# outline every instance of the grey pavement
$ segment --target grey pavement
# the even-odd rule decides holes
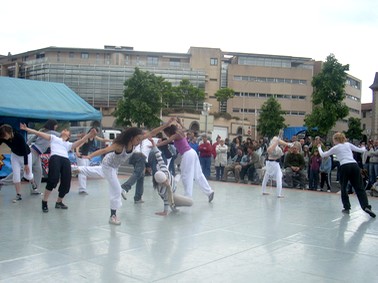
[[[355,195],[351,196],[352,209],[350,215],[341,214],[340,194],[332,193],[284,189],[285,198],[279,199],[275,197],[275,188],[269,188],[270,195],[262,196],[260,186],[209,181],[215,192],[214,203],[208,203],[207,197],[198,188],[194,188],[194,205],[189,208],[181,208],[180,212],[163,217],[154,214],[163,208],[161,199],[152,188],[151,177],[146,177],[145,185],[144,204],[133,204],[133,190],[128,193],[129,199],[124,202],[118,214],[122,222],[119,227],[108,224],[109,214],[108,183],[104,180],[88,180],[89,195],[79,195],[77,178],[73,179],[71,192],[64,198],[69,210],[54,209],[54,202],[58,192],[52,192],[49,203],[50,211],[46,213],[41,212],[41,196],[30,196],[27,184],[23,184],[23,200],[18,203],[11,203],[15,193],[13,186],[4,186],[0,192],[0,282],[191,282],[337,282],[378,282],[378,222],[361,210]],[[374,210],[378,212],[378,198],[368,197]],[[120,181],[125,181],[128,175],[119,175]]]

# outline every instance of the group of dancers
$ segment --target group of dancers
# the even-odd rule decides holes
[[[79,159],[88,160],[96,156],[104,156],[100,166],[89,166],[84,162],[76,169],[80,176],[104,178],[108,181],[109,187],[110,216],[109,223],[116,225],[122,224],[116,212],[122,207],[122,197],[125,193],[118,179],[118,168],[134,154],[137,146],[145,140],[149,141],[157,162],[153,177],[153,186],[161,197],[164,205],[163,211],[155,213],[163,216],[169,213],[169,208],[173,211],[177,211],[177,207],[184,206],[191,206],[194,180],[211,203],[214,197],[214,191],[209,184],[202,171],[197,153],[188,143],[185,131],[180,119],[176,117],[171,117],[168,122],[148,132],[136,127],[131,127],[125,130],[113,140],[111,145],[93,152],[86,155],[80,155]],[[24,169],[24,176],[32,185],[32,192],[39,194],[37,190],[40,185],[42,177],[38,170],[41,170],[40,156],[49,146],[51,150],[47,183],[42,202],[42,211],[48,213],[48,199],[51,192],[59,183],[58,196],[54,207],[58,209],[68,209],[67,205],[63,203],[64,198],[70,189],[72,172],[68,152],[80,147],[97,136],[97,131],[94,127],[80,139],[74,142],[69,141],[71,131],[64,129],[59,135],[56,131],[57,121],[49,120],[42,131],[33,130],[21,122],[20,129],[37,136],[35,141],[29,148],[22,135],[14,131],[10,125],[0,125],[0,145],[3,141],[11,148],[11,159],[13,174],[12,179],[16,189],[16,201],[21,201],[21,170]],[[347,190],[348,181],[353,186],[356,192],[361,208],[372,217],[376,216],[368,202],[367,196],[362,184],[359,167],[353,157],[353,151],[364,152],[366,148],[359,148],[348,142],[343,133],[336,133],[333,137],[334,147],[324,153],[319,143],[318,149],[321,156],[325,157],[336,154],[340,162],[340,173],[341,195],[343,206],[342,213],[349,213],[351,207]],[[267,150],[268,154],[265,173],[262,184],[262,194],[267,196],[266,187],[270,179],[276,180],[277,197],[282,199],[282,174],[279,161],[283,154],[280,145],[291,146],[278,137],[273,137]],[[176,191],[177,176],[172,176],[164,161],[158,148],[173,143],[177,151],[182,157],[180,165],[181,171],[181,178],[184,189],[184,195],[179,195]],[[167,139],[157,142],[152,137],[163,131]],[[34,170],[30,170],[29,164],[35,165],[38,178],[38,181],[33,174]]]
[[[155,187],[162,198],[164,203],[164,210],[157,215],[167,215],[169,205],[173,211],[177,211],[178,206],[192,206],[192,199],[193,181],[195,180],[210,202],[214,199],[214,191],[210,186],[202,172],[198,156],[188,143],[180,119],[172,116],[168,122],[148,132],[136,127],[130,127],[115,138],[110,146],[95,151],[87,155],[80,155],[81,159],[89,160],[96,156],[104,156],[100,166],[78,166],[78,173],[88,177],[104,178],[108,181],[109,187],[110,211],[109,224],[120,225],[121,221],[117,215],[117,211],[122,205],[122,188],[118,179],[118,168],[132,156],[136,147],[144,140],[149,139],[162,131],[167,135],[168,139],[158,144],[153,143],[154,148],[173,142],[178,152],[182,155],[181,168],[181,178],[184,188],[184,196],[180,196],[176,193],[175,186],[177,179],[170,175],[161,162],[160,157],[156,156],[158,163],[158,170],[154,176]],[[42,211],[48,213],[48,199],[51,192],[60,183],[58,190],[58,196],[54,208],[63,209],[69,208],[63,201],[65,196],[70,190],[72,172],[68,152],[77,148],[96,136],[98,132],[94,128],[79,140],[73,143],[69,141],[70,133],[66,128],[61,132],[59,137],[47,131],[39,131],[29,128],[21,122],[20,129],[47,141],[51,149],[47,182],[42,202]],[[11,128],[11,134],[2,135],[1,130],[4,126],[0,127],[0,141],[4,140],[11,149],[12,155],[25,156],[29,156],[30,150],[24,141],[24,152],[17,151],[14,145],[14,137],[16,133]],[[18,166],[24,168],[26,179],[33,183],[33,176],[28,167],[31,162],[31,158],[29,162]],[[20,171],[14,171],[14,176],[21,176]],[[163,173],[167,178],[162,178]],[[19,140],[23,139],[22,134]]]

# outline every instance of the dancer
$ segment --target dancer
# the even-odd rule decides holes
[[[83,157],[88,155],[91,151],[92,152],[95,145],[95,141],[106,142],[110,142],[113,140],[102,138],[96,135],[94,138],[90,138],[82,145],[76,148],[75,153],[76,151],[77,165],[78,166],[87,166],[91,165],[89,159],[83,158]],[[79,194],[86,195],[88,195],[87,188],[86,190],[87,184],[87,177],[84,175],[79,173],[78,175],[79,187]],[[98,133],[98,129],[96,127],[92,127],[87,133],[88,133],[94,128]]]
[[[338,132],[333,135],[333,140],[334,146],[326,152],[323,152],[321,144],[317,144],[320,156],[324,158],[325,157],[333,155],[336,155],[340,163],[340,174],[341,196],[342,201],[343,205],[343,213],[349,214],[351,207],[347,190],[348,181],[351,184],[355,191],[360,204],[361,208],[372,217],[375,218],[376,214],[371,210],[366,193],[362,185],[362,182],[360,169],[356,161],[353,157],[353,151],[356,152],[362,153],[366,151],[366,147],[359,147],[355,146],[347,141],[345,135],[342,133]]]
[[[38,188],[41,188],[42,174],[43,174],[42,169],[42,164],[40,155],[46,152],[50,145],[50,143],[46,140],[37,136],[26,142],[30,145],[32,156],[32,172],[34,176],[34,183],[31,183],[30,189],[30,193],[34,195],[40,195]],[[57,136],[61,135],[56,130],[58,126],[58,121],[51,119],[48,120],[40,131],[50,134],[55,134],[53,135]],[[13,172],[5,178],[1,180],[1,184],[8,185],[6,184],[13,183]]]
[[[65,195],[69,192],[71,183],[71,164],[68,155],[68,151],[82,145],[88,138],[93,137],[98,133],[93,128],[90,133],[86,134],[83,138],[73,143],[69,142],[70,135],[70,131],[66,129],[63,130],[60,137],[28,128],[24,123],[20,123],[20,129],[36,135],[50,142],[51,153],[49,161],[49,170],[47,183],[42,202],[42,211],[46,213],[48,212],[48,199],[51,192],[57,186],[60,180],[59,190],[58,188],[59,194],[55,206],[58,209],[69,209],[63,202]]]
[[[86,156],[85,158],[90,159],[97,156],[106,154],[102,161],[101,166],[91,166],[79,167],[78,169],[80,173],[84,174],[88,177],[95,177],[106,178],[109,184],[110,214],[109,223],[115,225],[119,225],[122,223],[116,214],[117,210],[122,206],[122,198],[121,196],[122,188],[117,175],[119,166],[127,161],[132,155],[135,148],[141,141],[160,132],[174,120],[170,119],[167,123],[148,132],[143,132],[143,130],[139,128],[133,127],[127,129],[120,134],[114,139],[112,144],[106,148],[100,149]]]
[[[291,143],[287,143],[283,141],[277,137],[273,137],[268,148],[267,149],[268,157],[266,161],[266,167],[264,176],[262,184],[262,195],[270,195],[266,191],[266,187],[269,180],[272,179],[276,180],[276,190],[278,198],[283,198],[282,191],[282,173],[280,165],[280,160],[284,153],[283,152],[279,145],[283,145],[289,147],[293,145]]]
[[[154,140],[150,138],[150,140],[153,145],[152,151],[155,155],[157,162],[156,168],[153,180],[153,186],[157,191],[162,199],[164,204],[164,208],[162,212],[157,212],[154,214],[164,216],[168,215],[168,207],[170,206],[173,213],[178,211],[177,207],[186,206],[192,206],[193,202],[192,199],[178,194],[176,192],[176,181],[179,175],[175,177],[171,175],[169,171],[167,166],[164,161],[161,153],[156,146]]]
[[[181,177],[184,187],[185,192],[185,196],[192,198],[193,184],[194,179],[200,187],[203,192],[208,196],[208,201],[211,202],[214,197],[214,193],[202,171],[198,156],[196,152],[189,146],[186,136],[183,130],[183,126],[179,118],[176,118],[178,125],[172,125],[164,129],[164,133],[167,135],[168,139],[158,144],[158,146],[169,143],[173,141],[178,153],[181,153],[182,158],[180,166],[181,170]]]
[[[21,134],[13,130],[11,126],[7,124],[0,125],[0,145],[4,142],[11,150],[11,164],[13,175],[13,182],[15,186],[16,193],[16,197],[12,202],[17,202],[22,200],[21,193],[21,171],[23,168],[23,177],[29,181],[33,185],[33,190],[37,188],[34,182],[34,177],[31,169],[29,165],[33,164],[32,163],[32,156],[31,151],[24,138]]]

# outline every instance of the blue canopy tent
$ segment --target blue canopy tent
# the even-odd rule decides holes
[[[83,121],[96,120],[100,121],[102,118],[101,112],[95,109],[63,83],[55,83],[22,79],[18,79],[6,77],[0,77],[0,119],[5,117],[12,118],[22,118],[28,120],[44,120],[53,119],[63,121]]]

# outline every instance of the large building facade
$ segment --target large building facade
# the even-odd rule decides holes
[[[163,77],[175,86],[183,79],[188,79],[195,86],[204,89],[210,113],[227,112],[236,118],[228,122],[222,121],[222,127],[227,128],[227,135],[231,137],[238,134],[249,135],[253,138],[258,136],[256,128],[261,107],[270,96],[276,98],[285,114],[285,123],[289,126],[303,126],[305,115],[311,113],[312,109],[311,95],[313,90],[311,84],[312,79],[321,69],[321,63],[309,58],[246,53],[226,52],[216,48],[191,47],[187,53],[171,53],[136,51],[131,47],[119,46],[105,46],[104,49],[90,49],[50,47],[14,55],[0,56],[0,75],[28,79],[64,83],[93,106],[102,111],[104,126],[112,126],[114,119],[111,115],[123,93],[124,82],[131,77],[136,67]],[[351,111],[345,120],[338,122],[333,130],[346,131],[348,117],[361,117],[361,80],[348,75],[346,90],[347,95],[345,102]],[[235,97],[220,105],[215,97],[216,91],[225,87],[235,90]],[[196,125],[204,130],[203,116],[199,115],[195,118],[190,115],[189,126]],[[206,117],[206,129],[208,121],[215,121]],[[209,129],[214,129],[212,124]]]

